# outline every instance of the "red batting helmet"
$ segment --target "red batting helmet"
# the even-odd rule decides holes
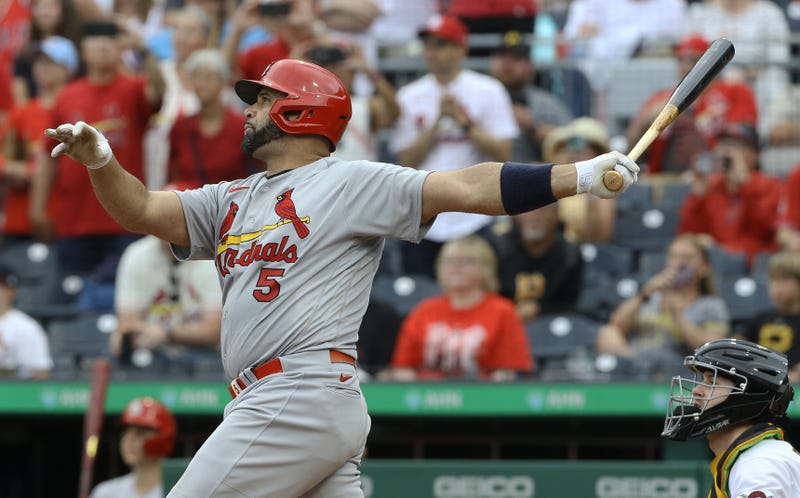
[[[236,94],[246,103],[252,105],[263,87],[269,88],[288,94],[284,97],[276,100],[271,107],[270,116],[279,128],[288,134],[311,134],[325,136],[330,142],[330,150],[333,151],[341,137],[352,114],[350,96],[342,82],[331,72],[313,63],[291,59],[283,59],[270,64],[264,71],[259,80],[239,80],[235,85]],[[289,120],[285,113],[298,110],[301,116],[295,120]]]
[[[124,409],[120,421],[124,425],[149,428],[159,432],[155,435],[148,438],[144,441],[144,452],[151,457],[166,457],[170,455],[174,446],[176,434],[176,423],[170,411],[162,404],[150,397],[144,397],[131,400]]]

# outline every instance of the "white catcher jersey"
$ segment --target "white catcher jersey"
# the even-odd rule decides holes
[[[368,302],[372,281],[380,260],[385,236],[419,242],[429,225],[421,228],[422,188],[427,172],[399,166],[367,161],[345,161],[330,157],[269,177],[260,172],[247,178],[177,193],[182,203],[191,242],[191,248],[172,247],[176,256],[185,259],[214,259],[223,291],[223,311],[221,335],[222,361],[227,375],[232,378],[244,369],[270,359],[303,351],[336,349],[355,356],[358,328]]]
[[[800,497],[800,456],[788,442],[780,440],[768,439],[758,443],[740,454],[731,469],[728,479],[730,498],[793,498]]]

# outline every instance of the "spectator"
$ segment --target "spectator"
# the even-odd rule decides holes
[[[48,379],[54,364],[50,354],[48,339],[45,331],[39,323],[31,317],[14,306],[17,288],[19,280],[13,269],[4,264],[0,264],[0,377],[14,377],[22,379]]]
[[[489,239],[496,248],[499,263],[500,293],[514,301],[519,315],[524,321],[532,321],[546,313],[569,311],[575,309],[582,284],[583,262],[579,246],[565,240],[561,230],[558,202],[536,210],[513,216],[494,225],[496,235],[498,229],[506,231]]]
[[[653,276],[645,283],[637,294],[620,304],[613,313],[608,324],[599,329],[596,345],[597,354],[611,354],[630,361],[642,362],[640,366],[653,375],[666,375],[682,365],[682,356],[708,341],[725,337],[729,334],[729,314],[724,300],[717,295],[708,251],[697,237],[690,235],[681,235],[674,239],[667,251],[665,268]]]
[[[25,103],[28,99],[37,95],[33,72],[33,61],[37,54],[37,48],[42,41],[51,36],[59,36],[67,39],[77,45],[81,32],[81,20],[72,0],[32,0],[31,5],[31,17],[30,32],[27,44],[18,54],[14,62],[14,76],[13,87],[15,103],[20,104]]]
[[[0,13],[0,39],[4,41],[0,46],[0,138],[2,138],[3,124],[7,113],[14,103],[13,80],[13,62],[20,50],[24,48],[28,41],[31,18],[30,10],[25,0],[10,0],[4,3],[4,8]]]
[[[219,343],[222,312],[222,296],[213,263],[209,261],[178,261],[172,255],[166,242],[148,235],[128,246],[122,256],[117,270],[114,306],[118,321],[117,329],[110,338],[111,352],[125,363],[129,363],[128,355],[134,350],[143,349],[158,353],[162,357],[173,358],[183,354],[190,360],[195,356],[206,356],[205,351],[210,351],[215,358],[219,356],[217,347]],[[126,342],[126,336],[130,336],[130,342]]]
[[[576,60],[579,68],[586,74],[597,97],[602,97],[611,82],[615,69],[639,52],[659,51],[661,47],[673,44],[684,35],[686,19],[686,5],[684,0],[583,0],[571,2],[563,32],[565,38],[570,44],[569,56]],[[602,98],[597,98],[598,111],[606,112],[602,107]]]
[[[201,49],[192,53],[185,63],[185,70],[188,80],[188,87],[200,102],[199,112],[180,115],[171,130],[169,143],[170,161],[169,181],[198,188],[205,184],[247,177],[257,170],[252,159],[237,147],[240,142],[245,123],[245,115],[226,106],[224,100],[224,90],[230,89],[228,68],[221,54],[216,49]]]
[[[377,134],[382,130],[391,127],[395,122],[400,111],[396,98],[395,89],[382,74],[370,66],[357,45],[351,45],[346,49],[333,44],[315,44],[305,53],[305,58],[329,70],[337,75],[351,94],[352,104],[352,116],[333,156],[348,160],[356,160],[361,159],[378,160]],[[356,74],[366,74],[374,83],[376,91],[374,95],[364,96],[353,94],[352,87]]]
[[[275,61],[293,56],[299,57],[319,35],[319,28],[311,0],[290,0],[261,3],[257,0],[243,0],[233,13],[230,32],[224,41],[221,48],[234,75],[246,79],[258,79],[266,66]],[[242,34],[251,26],[253,17],[258,17],[267,31],[274,35],[269,41],[252,46],[239,55],[238,48]]]
[[[699,34],[709,40],[720,38],[728,38],[735,46],[737,52],[726,70],[730,77],[736,77],[754,89],[758,109],[768,109],[775,98],[785,92],[789,84],[789,75],[787,67],[790,61],[789,44],[790,34],[788,22],[780,7],[770,0],[705,0],[691,5],[688,11],[688,24],[689,32]],[[764,135],[767,131],[759,126],[759,132]]]
[[[709,172],[696,167],[690,171],[691,189],[681,208],[678,233],[704,234],[727,251],[747,254],[750,261],[759,252],[770,252],[776,249],[776,231],[780,200],[783,189],[780,179],[761,173],[759,165],[759,147],[758,134],[753,126],[742,123],[727,124],[717,135],[714,151],[713,171]]]
[[[79,58],[76,48],[68,39],[57,36],[51,36],[39,43],[33,59],[33,75],[36,91],[33,99],[12,108],[8,121],[8,127],[3,150],[6,162],[2,165],[2,183],[5,187],[4,218],[2,228],[4,245],[19,240],[26,240],[32,238],[32,228],[28,214],[30,198],[29,188],[36,160],[35,152],[43,140],[42,130],[51,124],[51,114],[58,94],[78,70]],[[54,216],[55,198],[48,205],[48,216]]]
[[[86,76],[71,82],[60,92],[52,113],[52,126],[71,120],[81,120],[99,127],[115,147],[115,155],[125,162],[127,170],[138,178],[143,179],[143,138],[150,118],[159,107],[165,87],[156,61],[151,55],[146,59],[147,77],[121,74],[121,47],[117,39],[118,29],[116,24],[107,22],[86,23],[81,49],[86,67]],[[96,276],[101,280],[112,281],[117,259],[124,248],[137,237],[123,229],[107,215],[91,193],[91,183],[75,162],[65,156],[54,160],[48,153],[41,153],[41,162],[32,180],[31,221],[36,235],[45,241],[55,238],[58,268],[62,271],[84,276],[97,272],[104,274]],[[46,215],[46,206],[51,194],[59,198],[56,217],[51,220]]]
[[[495,0],[480,2],[472,0],[449,0],[444,3],[444,12],[460,19],[471,33],[503,33],[512,30],[524,33],[532,33],[537,10],[537,0]],[[478,56],[487,56],[487,51],[476,47],[471,51],[471,55]]]
[[[424,58],[428,73],[419,79],[400,88],[396,96],[401,110],[390,145],[391,151],[397,156],[399,164],[430,171],[454,170],[485,161],[506,161],[510,158],[513,140],[518,133],[509,96],[502,84],[494,78],[463,68],[467,50],[467,29],[456,17],[435,15],[420,33],[424,43]],[[492,217],[462,213],[441,213],[420,245],[403,243],[405,272],[433,276],[433,262],[443,242],[477,232],[491,222]]]
[[[800,252],[781,252],[770,257],[768,268],[768,292],[774,309],[764,310],[758,314],[748,323],[743,331],[742,338],[763,345],[788,356],[789,366],[789,378],[792,383],[800,383]]]
[[[791,85],[783,92],[770,101],[769,105],[763,114],[761,122],[761,129],[765,130],[766,135],[765,140],[768,145],[800,145],[800,85]]]
[[[573,119],[565,103],[553,94],[534,85],[536,70],[532,62],[530,46],[522,39],[522,34],[516,31],[509,31],[504,36],[503,43],[492,52],[489,61],[489,74],[503,83],[511,98],[514,114],[520,133],[513,143],[512,160],[521,162],[542,161],[541,147],[542,139],[554,128],[568,124]]]
[[[498,295],[497,259],[489,243],[476,235],[449,241],[443,247],[436,262],[437,280],[444,294],[424,300],[406,317],[401,328],[392,358],[392,368],[380,376],[390,380],[409,381],[416,379],[471,378],[496,381],[508,381],[533,370],[533,362],[523,323],[517,315],[512,301]]]
[[[175,443],[177,428],[174,417],[164,405],[149,396],[130,400],[126,406],[120,418],[122,432],[119,444],[120,454],[125,465],[131,469],[130,473],[98,483],[90,494],[90,498],[143,497],[148,498],[163,498],[166,494],[163,488],[163,460],[171,455]]]
[[[713,143],[715,136],[727,122],[742,122],[754,127],[759,123],[755,97],[750,87],[745,83],[718,78],[712,81],[691,106],[680,114],[676,119],[654,142],[644,153],[643,162],[647,163],[646,170],[650,174],[667,173],[680,173],[690,168],[694,156],[708,149]],[[628,143],[635,144],[654,120],[673,92],[674,86],[656,92],[648,99],[628,126],[627,133]],[[678,63],[678,79],[682,79],[710,46],[709,41],[698,35],[684,37],[673,51]]]
[[[315,14],[324,25],[326,37],[339,44],[358,47],[359,55],[368,65],[376,65],[378,61],[378,49],[377,36],[371,28],[382,14],[378,0],[319,0],[314,3]],[[366,74],[360,72],[355,75],[354,81],[347,87],[353,96],[369,95],[374,93],[374,86]]]
[[[585,242],[602,243],[611,241],[614,231],[617,204],[615,199],[602,199],[591,196],[564,198],[559,201],[559,216],[564,226],[564,238],[573,243],[581,243]],[[609,135],[605,125],[596,119],[584,117],[571,121],[568,125],[557,128],[548,133],[543,142],[543,157],[546,162],[563,162],[572,163],[589,159],[595,155],[610,152]]]
[[[786,184],[782,210],[782,222],[778,230],[777,238],[781,247],[785,250],[800,252],[800,164],[789,174]]]

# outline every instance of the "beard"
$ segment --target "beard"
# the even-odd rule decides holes
[[[264,127],[254,131],[250,134],[245,135],[240,145],[240,149],[245,153],[252,156],[260,147],[283,137],[287,134],[277,126],[271,119]]]

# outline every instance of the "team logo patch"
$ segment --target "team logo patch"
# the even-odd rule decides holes
[[[739,495],[739,498],[774,498],[774,495],[767,495],[762,491],[755,491],[746,495],[744,494]]]
[[[298,215],[294,204],[291,195],[294,189],[289,189],[289,190],[278,196],[277,197],[278,202],[275,207],[275,213],[281,217],[281,221],[286,220],[291,222],[298,236],[302,239],[308,236],[310,232],[305,223],[308,223],[309,218],[307,217],[301,219]]]

